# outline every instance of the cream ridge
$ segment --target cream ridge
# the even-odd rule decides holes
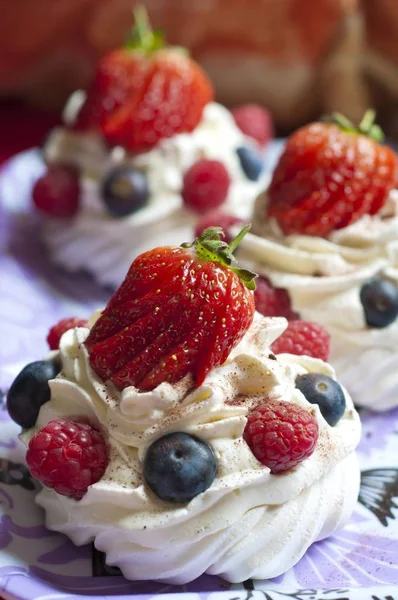
[[[303,319],[315,321],[325,325],[332,337],[332,348],[331,363],[336,369],[339,378],[348,389],[357,404],[367,406],[373,410],[385,410],[398,404],[398,319],[386,327],[378,329],[369,327],[366,322],[360,295],[361,286],[375,276],[385,277],[398,285],[398,191],[393,189],[381,213],[373,216],[366,215],[348,227],[335,231],[327,238],[299,235],[283,236],[274,220],[267,221],[265,217],[267,200],[266,191],[259,196],[255,206],[252,233],[247,235],[240,246],[239,259],[257,273],[268,276],[275,286],[287,289],[291,298],[293,309],[299,313]]]
[[[81,186],[80,209],[76,217],[69,221],[47,218],[43,219],[42,235],[54,261],[72,271],[83,269],[92,272],[101,284],[117,287],[123,279],[133,259],[141,253],[153,247],[154,241],[158,245],[171,245],[182,240],[192,238],[193,227],[201,215],[184,207],[181,192],[184,173],[201,158],[220,160],[228,170],[231,180],[228,198],[221,208],[231,214],[248,220],[255,199],[264,186],[265,175],[260,177],[258,181],[249,181],[242,169],[236,151],[240,146],[253,146],[253,142],[238,129],[230,112],[219,104],[212,102],[205,107],[201,123],[190,133],[182,134],[163,140],[154,148],[148,152],[137,155],[130,155],[120,147],[109,150],[99,136],[91,133],[78,133],[63,127],[53,130],[44,148],[45,161],[73,163],[81,170],[80,182]],[[101,182],[110,169],[119,164],[129,164],[143,171],[147,177],[149,188],[149,198],[146,206],[126,217],[114,218],[107,211],[101,197]]]
[[[359,486],[359,472],[355,452],[360,436],[360,422],[350,397],[346,393],[346,411],[335,427],[328,426],[316,405],[310,404],[295,386],[296,375],[316,371],[334,377],[333,369],[322,361],[303,356],[281,355],[276,359],[268,347],[286,329],[287,321],[282,318],[264,318],[257,313],[251,328],[223,365],[210,372],[201,386],[193,389],[188,377],[176,384],[163,383],[151,392],[142,393],[132,386],[120,391],[100,380],[90,367],[84,343],[89,333],[88,327],[71,330],[62,335],[59,354],[63,371],[50,383],[51,400],[42,406],[36,426],[22,436],[25,442],[52,419],[86,417],[107,434],[111,449],[109,466],[102,480],[91,486],[82,500],[77,502],[46,488],[38,493],[37,502],[45,509],[47,527],[65,533],[78,545],[93,541],[98,549],[106,553],[108,564],[119,566],[127,578],[157,580],[175,583],[189,582],[203,573],[219,575],[234,583],[252,577],[264,579],[280,575],[296,563],[312,543],[331,534],[348,520],[356,502]],[[294,468],[276,475],[256,460],[242,436],[249,409],[267,398],[297,404],[313,412],[319,424],[319,438],[313,454]],[[157,498],[144,483],[143,460],[147,448],[157,438],[174,430],[196,435],[210,444],[216,456],[218,468],[216,479],[208,489],[184,505],[170,504]]]

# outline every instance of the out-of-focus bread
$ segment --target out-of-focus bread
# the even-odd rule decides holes
[[[281,130],[287,131],[330,110],[339,110],[357,121],[369,105],[375,105],[385,125],[398,136],[398,0],[143,0],[156,27],[164,29],[169,42],[186,46],[203,65],[214,81],[218,100],[230,106],[245,102],[259,102],[269,108]],[[72,90],[86,85],[92,75],[97,58],[123,41],[131,24],[133,0],[0,0],[0,95],[18,95],[48,106],[60,106]]]
[[[170,42],[187,46],[215,81],[217,96],[226,105],[235,105],[249,100],[266,104],[280,124],[287,126],[303,121],[318,113],[322,105],[322,93],[318,85],[320,69],[341,30],[345,17],[345,8],[341,0],[241,0],[170,0],[163,2],[156,0],[146,0],[145,4],[149,10],[154,24],[165,29]]]
[[[123,42],[131,26],[134,0],[0,0],[0,94],[4,96],[17,96],[26,98],[48,107],[60,107],[71,92],[79,87],[84,87],[91,78],[95,63],[99,56]]]

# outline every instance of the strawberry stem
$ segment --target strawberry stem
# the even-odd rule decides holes
[[[365,113],[358,127],[357,127],[348,119],[340,113],[336,112],[332,113],[331,118],[327,118],[326,120],[339,126],[345,132],[366,135],[378,142],[384,142],[384,134],[381,128],[376,124],[374,122],[376,114],[373,109],[368,109]]]
[[[127,41],[124,46],[125,48],[139,50],[147,52],[151,52],[160,49],[164,47],[164,37],[162,32],[157,30],[155,32],[151,27],[147,11],[143,6],[136,6],[133,12],[134,18],[134,26]]]
[[[220,238],[225,237],[224,231],[219,227],[210,227],[204,230],[200,236],[191,243],[183,243],[180,247],[187,248],[193,248],[200,259],[206,261],[217,262],[233,271],[250,290],[254,290],[256,286],[254,281],[257,275],[248,270],[232,264],[237,262],[233,254],[240,242],[250,229],[251,225],[247,224],[229,244]]]

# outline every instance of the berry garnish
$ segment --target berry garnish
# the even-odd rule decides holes
[[[282,472],[294,467],[312,454],[315,448],[318,437],[318,424],[316,418],[309,412],[295,404],[271,400],[256,407],[248,416],[243,436],[254,455],[261,463],[270,468],[272,473]]]
[[[108,463],[108,450],[106,442],[101,433],[87,424],[60,419],[51,421],[30,440],[26,456],[26,460],[32,476],[47,487],[53,489],[59,494],[79,500],[86,494],[88,487],[99,481],[104,474]]]
[[[149,196],[149,190],[147,178],[145,174],[139,170],[129,165],[121,165],[112,169],[106,176],[101,187],[101,196],[110,214],[115,217],[122,217],[127,216],[141,209],[147,204]]]
[[[119,390],[133,385],[141,391],[154,389],[163,382],[175,383],[190,373],[197,387],[201,385],[209,371],[224,363],[232,349],[236,346],[251,325],[254,315],[254,299],[251,291],[255,286],[253,273],[236,266],[233,252],[249,229],[248,225],[229,245],[219,239],[223,232],[218,228],[209,228],[192,243],[183,244],[179,247],[160,247],[145,253],[135,259],[124,281],[94,325],[85,343],[89,352],[91,368],[104,380],[111,380]]]
[[[195,228],[195,237],[200,237],[205,230],[210,227],[217,227],[222,229],[224,233],[226,242],[229,243],[232,241],[232,237],[229,232],[229,229],[235,225],[243,223],[242,219],[230,214],[224,213],[218,210],[216,210],[205,214],[198,222]]]
[[[54,379],[60,371],[60,364],[54,360],[44,360],[30,363],[23,368],[12,384],[7,395],[7,409],[10,416],[15,422],[25,429],[29,429],[35,425],[41,406],[50,400],[51,396],[51,391],[47,381]]]
[[[360,298],[364,311],[366,323],[369,327],[378,328],[383,328],[388,326],[396,320],[398,315],[398,287],[392,282],[388,280],[379,278],[374,278],[363,285],[360,291]]]
[[[299,318],[299,314],[292,310],[290,297],[288,291],[282,288],[277,288],[273,287],[269,279],[263,276],[256,278],[256,288],[254,294],[256,310],[265,317],[284,317],[291,321]]]
[[[194,164],[185,174],[183,181],[182,195],[185,205],[191,209],[199,212],[203,212],[217,208],[225,202],[227,198],[231,180],[228,172],[225,166],[220,162],[216,160],[203,159]]]
[[[260,146],[264,146],[273,138],[273,125],[270,113],[264,108],[255,104],[247,104],[238,107],[232,110],[232,114],[237,125],[243,133],[257,141]]]
[[[153,442],[146,452],[144,463],[144,476],[147,483],[156,496],[165,501],[177,503],[183,503],[188,502],[211,486],[216,476],[217,464],[213,450],[208,443],[189,434],[177,432],[167,434]]]
[[[373,123],[374,115],[373,111],[368,111],[357,129],[341,115],[335,115],[333,123],[312,123],[300,129],[289,138],[275,171],[268,192],[268,217],[274,217],[285,235],[300,233],[313,236],[326,236],[333,231],[350,225],[366,214],[374,215],[380,211],[397,180],[397,159],[393,150],[378,143],[382,138],[382,131]]]
[[[87,327],[87,320],[76,317],[69,317],[61,320],[51,327],[47,336],[47,342],[51,350],[57,350],[59,347],[60,340],[63,334],[67,331],[74,328],[79,327]]]
[[[136,10],[136,29],[132,37],[123,48],[113,51],[100,60],[92,83],[87,92],[87,97],[74,126],[79,129],[99,129],[110,146],[120,145],[135,153],[147,151],[152,148],[162,139],[193,130],[199,123],[205,106],[213,99],[213,88],[207,76],[197,63],[188,57],[187,53],[179,49],[165,46],[161,35],[151,30],[145,12]]]
[[[80,194],[79,177],[79,172],[75,166],[58,164],[48,164],[46,173],[37,180],[34,186],[32,194],[33,201],[37,209],[43,213],[52,217],[59,218],[71,218],[77,214],[79,207]]]
[[[318,405],[321,413],[328,424],[334,426],[338,423],[345,411],[346,403],[344,391],[338,382],[327,376],[319,373],[310,373],[301,375],[296,378],[296,386],[303,394],[309,403]]]
[[[316,323],[299,320],[294,320],[289,322],[288,327],[280,337],[275,340],[271,346],[271,349],[275,354],[288,353],[296,355],[305,355],[320,359],[327,361],[330,355],[330,336],[325,328],[321,325]]]
[[[249,180],[254,181],[258,180],[263,170],[264,166],[264,162],[261,156],[257,151],[252,148],[248,146],[242,146],[236,150],[242,169]]]

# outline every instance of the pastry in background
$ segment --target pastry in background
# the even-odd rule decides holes
[[[170,244],[190,235],[199,217],[215,210],[226,211],[236,220],[248,220],[255,199],[264,186],[263,160],[262,151],[273,131],[269,113],[260,107],[245,105],[234,114],[213,100],[213,87],[205,72],[182,49],[165,46],[161,34],[151,31],[144,11],[138,11],[137,29],[127,45],[106,55],[98,64],[95,77],[87,92],[74,93],[65,110],[65,125],[50,132],[43,149],[45,170],[33,188],[33,203],[41,214],[42,236],[54,261],[72,271],[83,269],[93,274],[100,283],[117,287],[123,279],[133,258],[156,243]]]
[[[398,406],[398,192],[395,188],[397,181],[397,158],[393,150],[379,143],[381,132],[373,123],[370,110],[357,130],[350,122],[337,115],[334,123],[313,123],[296,131],[288,140],[268,188],[257,200],[253,217],[253,234],[249,234],[241,245],[240,260],[267,278],[258,288],[264,287],[258,308],[263,314],[276,316],[280,315],[292,319],[292,329],[297,318],[310,319],[325,326],[331,336],[331,362],[343,384],[349,391],[356,403],[376,411],[386,410]]]

